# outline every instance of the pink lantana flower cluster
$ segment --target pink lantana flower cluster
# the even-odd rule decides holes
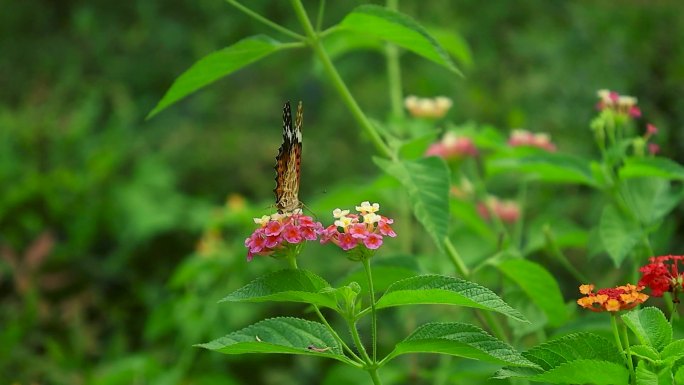
[[[483,202],[479,202],[477,206],[478,213],[484,220],[490,220],[492,215],[497,216],[503,223],[515,223],[520,217],[520,207],[517,202],[508,200],[500,200],[496,197],[492,196],[488,196]]]
[[[537,147],[553,153],[557,148],[553,142],[552,144],[550,135],[546,133],[538,133],[536,134],[526,130],[516,129],[511,132],[508,142],[509,145],[514,147],[521,146],[526,146]]]
[[[597,91],[599,101],[597,104],[597,109],[601,111],[608,109],[615,111],[620,114],[626,115],[632,118],[637,118],[641,117],[641,111],[637,104],[637,98],[625,95],[621,95],[617,92],[604,89]]]
[[[254,255],[270,256],[278,258],[296,255],[299,251],[305,240],[317,240],[318,234],[323,228],[322,224],[313,220],[310,216],[302,215],[301,212],[290,214],[279,214],[265,215],[260,218],[254,218],[254,222],[260,225],[245,242],[245,245],[248,249],[247,260],[251,261]]]
[[[660,151],[660,147],[657,143],[649,142],[650,139],[658,133],[658,128],[654,125],[648,122],[646,131],[643,137],[644,141],[648,143],[648,150],[651,155],[655,155]]]
[[[476,156],[478,152],[476,146],[470,138],[463,136],[459,136],[452,132],[447,132],[441,140],[430,145],[425,154],[425,156],[437,156],[446,160],[455,159],[459,159],[470,156]]]
[[[334,223],[321,231],[320,243],[326,243],[331,242],[349,253],[351,259],[358,260],[372,256],[373,252],[379,248],[383,243],[383,236],[396,237],[396,234],[390,225],[394,222],[392,219],[376,214],[379,210],[379,204],[366,201],[355,207],[358,214],[350,214],[350,210],[334,209],[333,214],[335,219]]]
[[[637,105],[637,98],[631,96],[621,95],[614,91],[603,89],[596,92],[599,99],[597,108],[600,112],[599,116],[592,121],[591,126],[595,133],[598,144],[602,148],[616,144],[617,139],[626,135],[632,136],[633,131],[625,128],[632,126],[637,118],[642,118],[642,112]],[[653,138],[658,132],[658,128],[651,123],[646,123],[645,133],[641,136],[631,138],[633,152],[635,156],[656,155],[660,150],[659,144],[653,142]]]

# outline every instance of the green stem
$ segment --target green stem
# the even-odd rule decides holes
[[[378,385],[382,385],[382,383],[377,373],[377,369],[375,368],[369,368],[367,370],[373,382],[373,384]]]
[[[456,269],[456,271],[461,277],[466,278],[470,275],[470,271],[455,248],[453,244],[449,238],[446,238],[444,242],[444,246],[447,253],[453,264]]]
[[[328,28],[318,34],[319,39],[322,39],[329,35],[334,33],[341,28],[337,25],[335,25],[333,26]]]
[[[387,65],[389,89],[389,95],[391,106],[392,116],[400,118],[404,117],[401,71],[399,59],[399,50],[397,46],[390,43],[386,43],[385,50]],[[387,8],[394,11],[398,10],[398,0],[387,0],[386,5]]]
[[[351,334],[352,338],[357,349],[363,358],[367,365],[371,365],[373,364],[363,344],[362,343],[356,327],[356,323],[354,320],[348,319],[347,324]]]
[[[435,371],[433,385],[443,385],[448,383],[448,377],[451,371],[451,367],[453,360],[453,356],[442,355],[439,359],[439,363],[437,368]]]
[[[633,365],[631,361],[631,357],[627,355],[622,343],[621,340],[619,328],[617,322],[617,316],[615,313],[611,313],[611,325],[616,344],[619,350],[622,352],[625,362],[630,369],[630,377],[634,380],[634,374]]]
[[[489,217],[489,219],[493,225],[495,230],[499,236],[503,238],[505,244],[510,238],[510,234],[499,217],[489,205],[487,199],[489,196],[486,186],[483,167],[479,163],[481,159],[477,158],[471,164],[475,167],[472,173],[472,178],[474,183],[476,194],[476,198],[480,200],[484,205]],[[500,244],[498,249],[503,249],[504,244]]]
[[[230,4],[239,10],[258,21],[278,31],[295,39],[303,41],[306,40],[306,37],[301,35],[282,26],[262,16],[241,4],[235,0],[225,0]]]
[[[522,244],[523,233],[525,218],[525,210],[527,195],[527,181],[523,180],[520,185],[517,202],[519,209],[519,217],[515,224],[513,237],[514,245],[518,250],[521,250],[523,245]]]
[[[488,311],[475,310],[476,314],[480,318],[484,325],[488,326],[494,336],[503,341],[508,343],[509,339],[499,321]]]
[[[673,303],[672,306],[672,310],[670,314],[670,318],[669,321],[672,326],[673,321],[679,318],[678,311],[678,303]]]
[[[287,259],[290,269],[297,270],[298,268],[296,257],[297,256],[288,256]]]
[[[508,338],[503,328],[500,323],[491,313],[484,311],[476,310],[475,312],[478,318],[483,325],[491,330],[492,333],[498,338],[504,341],[508,341]],[[470,275],[470,271],[463,261],[460,255],[449,238],[445,238],[444,246],[447,253],[455,267],[458,274],[464,279],[468,279]]]
[[[369,292],[370,292],[371,312],[371,330],[373,363],[377,363],[377,319],[375,299],[373,283],[371,271],[369,258],[364,258],[362,261],[368,282]]]
[[[334,87],[341,96],[343,101],[354,117],[368,136],[381,155],[387,158],[394,159],[395,157],[390,148],[384,143],[377,130],[363,112],[340,76],[318,37],[315,32],[306,12],[300,0],[290,0],[296,14],[309,39],[312,48],[320,60],[327,75],[330,79]]]
[[[316,22],[316,33],[320,33],[323,21],[323,17],[326,4],[326,0],[320,0]]]
[[[315,311],[324,325],[326,326],[334,337],[342,346],[354,359],[360,363],[364,363],[364,361],[357,355],[354,352],[344,341],[329,323],[325,317],[322,313],[317,305],[313,305]]]
[[[654,254],[650,240],[647,234],[646,235],[644,231],[642,240],[647,250],[647,257],[651,257],[655,255]]]
[[[663,295],[664,305],[665,303],[666,309],[670,315],[670,322],[672,325],[672,321],[676,315],[677,309],[676,303],[673,302],[673,297],[671,293],[666,291]]]
[[[631,384],[634,385],[636,384],[636,378],[635,371],[633,365],[633,361],[631,355],[629,339],[626,327],[623,323],[620,328],[621,334],[625,349],[625,354],[628,367],[630,371],[631,380]]]
[[[399,58],[399,52],[398,47],[390,43],[386,43],[385,51],[387,58],[387,67],[389,82],[389,94],[391,106],[391,112],[394,117],[403,118],[404,114],[403,103],[403,98]]]
[[[301,48],[306,47],[306,44],[303,42],[292,42],[290,43],[283,43],[279,44],[279,49],[284,49]]]
[[[546,239],[546,242],[549,248],[549,252],[572,274],[574,278],[580,282],[585,283],[590,282],[588,278],[578,270],[575,267],[568,259],[559,247],[552,232],[550,227],[546,224],[543,229],[544,235]]]
[[[616,316],[614,313],[611,313],[611,325],[616,344],[619,350],[623,352],[622,344],[620,338],[619,331],[617,323]]]

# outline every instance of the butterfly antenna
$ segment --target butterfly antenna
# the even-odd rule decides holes
[[[309,207],[305,204],[302,202],[299,203],[303,206],[301,207],[305,209],[310,213],[311,213],[312,217],[316,220],[318,220],[316,213]]]

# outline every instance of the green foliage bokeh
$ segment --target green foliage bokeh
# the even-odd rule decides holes
[[[216,306],[212,303],[269,269],[268,261],[252,262],[247,273],[242,242],[251,230],[251,218],[267,212],[272,199],[274,157],[280,142],[280,108],[284,100],[304,100],[306,108],[302,199],[315,209],[352,205],[374,196],[368,185],[380,173],[370,158],[370,145],[329,86],[308,50],[281,52],[195,94],[149,121],[143,120],[173,80],[200,57],[264,30],[225,3],[217,0],[128,2],[27,0],[10,4],[0,15],[0,254],[0,382],[63,384],[198,384],[244,382],[263,366],[254,383],[322,383],[321,377],[337,371],[299,358],[247,357],[238,362],[191,349],[193,345],[277,312],[247,305]],[[586,156],[595,152],[588,126],[599,87],[638,96],[641,108],[661,130],[658,141],[665,155],[684,163],[684,51],[684,7],[677,2],[529,2],[442,1],[401,3],[399,8],[428,27],[459,33],[467,44],[459,63],[464,79],[408,53],[401,55],[404,93],[424,96],[445,95],[454,100],[450,121],[489,123],[503,132],[519,127],[550,133],[560,148]],[[384,58],[372,49],[334,58],[359,103],[370,115],[383,121],[389,114]],[[259,1],[249,7],[284,25],[297,28],[287,3]],[[361,2],[327,2],[326,23],[334,23]],[[551,213],[560,205],[549,195],[537,197]],[[582,211],[585,203],[567,199],[561,204]],[[213,226],[222,230],[220,241],[207,236]],[[222,254],[200,253],[215,246],[219,241]],[[334,269],[310,253],[308,257],[325,269]],[[669,232],[681,228],[680,211]],[[306,2],[312,14],[317,3]]]

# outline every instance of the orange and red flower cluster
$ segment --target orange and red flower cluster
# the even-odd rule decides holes
[[[645,288],[642,286],[638,286],[630,284],[613,288],[607,288],[601,289],[594,293],[594,284],[586,284],[579,287],[580,292],[586,296],[578,299],[576,303],[585,308],[597,312],[601,312],[605,311],[614,312],[631,309],[645,301],[649,296],[640,292]]]
[[[675,294],[675,299],[677,293],[682,291],[684,279],[684,271],[680,273],[678,269],[678,263],[684,261],[684,256],[679,256],[668,255],[666,256],[650,257],[650,263],[638,269],[643,274],[638,285],[651,288],[651,294],[655,297],[661,297],[666,292],[671,292]]]

